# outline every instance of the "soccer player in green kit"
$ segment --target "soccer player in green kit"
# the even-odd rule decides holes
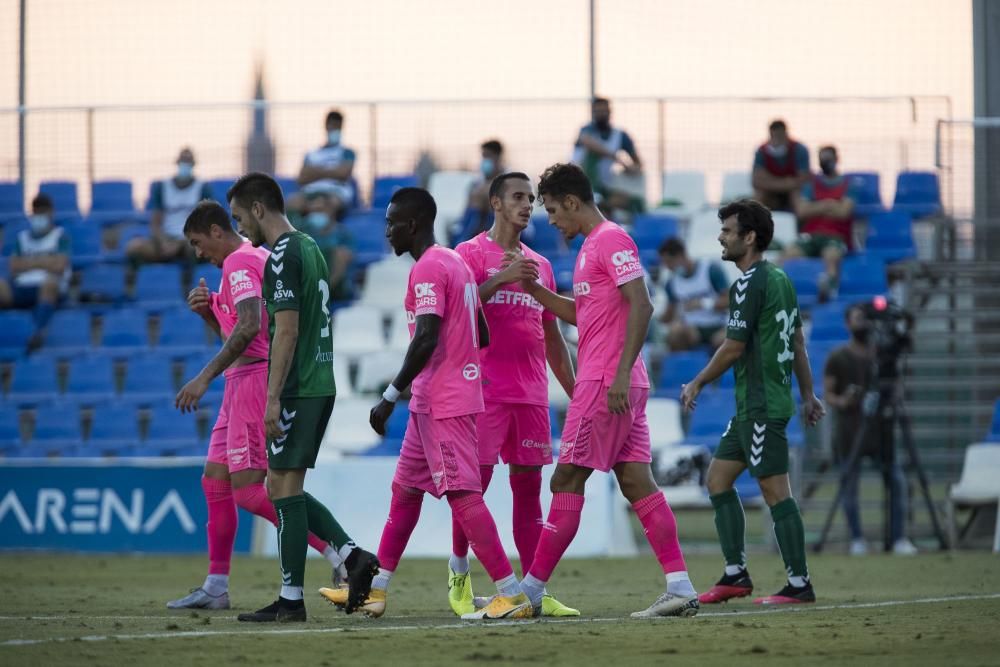
[[[741,199],[720,208],[722,259],[734,262],[743,273],[730,289],[727,338],[706,366],[691,382],[683,386],[680,402],[686,411],[694,410],[699,392],[735,364],[737,413],[729,423],[709,467],[707,484],[715,514],[715,522],[726,564],[724,575],[715,586],[698,598],[703,605],[751,595],[753,585],[747,570],[744,546],[745,515],[733,483],[745,468],[756,478],[774,521],[774,530],[789,580],[778,594],[753,600],[765,605],[815,602],[815,595],[807,571],[803,523],[798,506],[791,494],[788,475],[788,445],[785,429],[796,408],[791,392],[793,371],[798,381],[804,420],[812,427],[826,414],[823,405],[814,394],[812,376],[802,334],[796,294],[789,278],[782,270],[762,258],[773,237],[773,221],[770,211],[754,199]]]
[[[306,469],[314,467],[322,438],[333,409],[336,392],[334,377],[329,298],[328,267],[321,251],[311,237],[294,229],[286,218],[282,190],[270,176],[254,172],[239,178],[226,195],[240,232],[257,248],[265,243],[273,249],[265,266],[263,292],[268,313],[270,344],[265,426],[268,440],[268,488],[278,519],[278,543],[282,585],[278,600],[258,611],[237,616],[241,622],[287,622],[307,620],[302,591],[309,531],[337,548],[348,571],[349,596],[346,611],[351,614],[368,596],[372,579],[378,572],[378,558],[356,546],[326,507],[303,490]]]

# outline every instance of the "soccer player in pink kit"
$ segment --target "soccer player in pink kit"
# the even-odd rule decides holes
[[[228,578],[240,507],[275,524],[277,517],[264,485],[267,465],[264,413],[268,372],[268,326],[262,296],[262,276],[269,251],[254,247],[235,232],[224,208],[214,201],[202,201],[190,214],[185,224],[184,233],[197,256],[223,268],[223,277],[217,293],[211,293],[203,279],[189,294],[188,303],[225,341],[224,346],[199,374],[185,384],[176,397],[175,404],[183,412],[195,410],[212,380],[224,371],[226,382],[222,405],[212,433],[202,481],[208,509],[208,538],[209,572],[203,585],[184,597],[167,603],[168,608],[229,609]],[[323,554],[340,575],[346,577],[341,556],[333,546],[310,534],[309,543]]]
[[[678,539],[675,517],[652,477],[650,437],[645,409],[650,384],[640,353],[653,309],[646,289],[635,243],[620,226],[603,218],[594,201],[592,187],[584,171],[573,164],[555,164],[541,175],[537,191],[553,225],[569,240],[581,233],[586,237],[578,255],[573,278],[574,298],[562,297],[537,282],[524,283],[529,293],[560,318],[579,327],[579,342],[576,384],[564,427],[559,460],[551,482],[552,502],[532,564],[521,585],[534,606],[540,606],[547,581],[578,530],[584,499],[585,483],[594,470],[615,471],[622,492],[634,509],[666,577],[666,591],[648,609],[631,614],[633,618],[695,615],[699,607],[698,597],[690,581]]]
[[[410,415],[392,486],[390,509],[377,553],[381,569],[373,581],[371,592],[361,611],[375,617],[384,615],[388,585],[417,523],[424,493],[447,497],[452,513],[496,587],[498,594],[485,608],[462,615],[467,619],[529,618],[534,610],[523,595],[500,540],[493,518],[483,500],[477,449],[477,415],[484,411],[479,350],[487,345],[489,336],[474,277],[458,252],[435,245],[433,229],[437,206],[427,190],[406,187],[393,194],[386,213],[386,235],[396,255],[408,252],[417,260],[411,271],[404,305],[412,338],[401,369],[369,416],[374,431],[382,435],[400,393],[411,386]],[[334,604],[344,604],[346,596],[342,590],[320,589],[321,594]]]
[[[494,178],[489,188],[489,201],[495,215],[494,227],[457,246],[456,250],[466,261],[475,277],[490,333],[490,345],[480,352],[485,411],[478,416],[479,462],[483,493],[488,489],[498,458],[509,464],[513,506],[513,533],[523,574],[530,568],[541,531],[542,517],[540,498],[542,466],[552,463],[546,359],[569,397],[573,396],[574,374],[572,362],[555,317],[522,289],[521,280],[537,280],[553,291],[556,284],[549,261],[520,242],[520,235],[529,224],[535,196],[528,175],[510,171]],[[458,616],[474,611],[476,603],[482,605],[486,600],[473,597],[468,556],[469,543],[457,520],[453,525],[453,551],[449,564],[449,603]],[[579,612],[545,594],[541,611],[544,616],[579,616]],[[514,262],[504,267],[506,252],[516,253]]]

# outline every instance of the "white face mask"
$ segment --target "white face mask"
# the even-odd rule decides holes
[[[177,165],[178,168],[177,173],[178,178],[185,180],[190,179],[193,174],[193,170],[194,166],[193,163],[187,162],[179,162]]]
[[[34,214],[29,217],[29,226],[33,234],[40,235],[49,229],[50,225],[50,220],[48,215],[42,214]]]

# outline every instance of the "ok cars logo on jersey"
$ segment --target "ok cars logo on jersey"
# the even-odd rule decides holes
[[[734,310],[728,322],[728,327],[732,329],[747,329],[748,327],[747,323],[741,319],[741,310]]]
[[[466,365],[463,369],[462,373],[464,378],[469,381],[475,380],[479,378],[479,369],[478,365],[470,363]]]
[[[253,288],[253,284],[248,275],[248,270],[240,270],[232,271],[229,275],[229,280],[231,288],[231,293],[235,295],[242,291],[251,289]]]
[[[613,254],[611,258],[613,264],[615,268],[616,275],[620,276],[632,273],[641,270],[641,266],[635,257],[635,253],[631,250],[621,250]]]
[[[416,305],[417,309],[426,306],[433,306],[437,304],[436,295],[434,289],[435,283],[418,283],[414,285],[414,294],[416,298]]]

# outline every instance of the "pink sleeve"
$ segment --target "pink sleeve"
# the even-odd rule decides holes
[[[234,306],[247,298],[262,298],[261,278],[258,267],[252,262],[253,257],[243,253],[234,253],[224,262],[223,279],[223,285],[228,286]]]
[[[413,285],[414,309],[415,316],[428,315],[437,315],[443,317],[445,312],[445,299],[447,280],[447,273],[441,262],[430,259],[414,266],[411,281]]]
[[[608,273],[618,287],[635,279],[644,277],[637,247],[631,237],[623,230],[614,230],[604,234],[600,239],[599,252],[602,263]]]
[[[478,252],[471,241],[467,241],[458,245],[455,249],[465,262],[471,271],[477,286],[486,281],[483,268],[482,254]]]

